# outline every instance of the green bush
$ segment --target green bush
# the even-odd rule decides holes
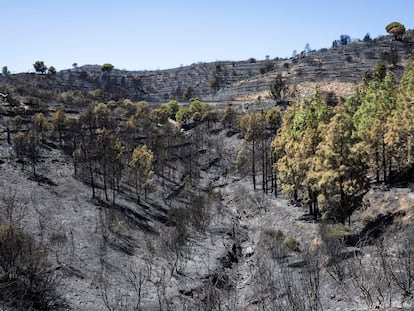
[[[186,123],[190,119],[192,114],[189,108],[185,107],[181,107],[177,112],[175,118],[178,122]]]
[[[213,90],[217,91],[219,88],[220,83],[220,79],[216,76],[213,76],[210,81],[210,88]]]
[[[184,100],[188,100],[192,97],[193,91],[191,87],[187,87],[183,92],[183,95],[182,96]]]

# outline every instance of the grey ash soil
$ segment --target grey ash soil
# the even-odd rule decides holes
[[[0,148],[1,166],[0,188],[2,193],[15,190],[25,207],[24,216],[20,226],[49,248],[50,267],[61,279],[60,291],[72,310],[105,310],[105,296],[108,305],[119,311],[124,304],[130,307],[137,303],[137,293],[127,280],[133,273],[143,276],[140,306],[142,310],[204,310],[209,293],[214,290],[223,310],[258,310],[254,274],[256,259],[260,255],[259,240],[262,229],[271,228],[280,230],[288,237],[299,239],[301,252],[289,252],[285,263],[300,262],[311,244],[319,239],[319,225],[314,222],[306,222],[298,219],[307,211],[293,205],[284,197],[275,198],[272,193],[266,195],[260,190],[254,191],[249,177],[240,177],[232,167],[236,155],[243,142],[234,135],[228,138],[223,129],[206,143],[212,149],[200,159],[202,170],[196,184],[177,178],[168,178],[155,177],[154,189],[138,205],[126,189],[116,200],[115,206],[105,201],[103,191],[98,189],[97,199],[91,199],[91,188],[73,176],[73,166],[69,157],[53,146],[42,147],[42,159],[38,167],[39,175],[45,177],[39,180],[31,178],[30,167],[22,170],[21,165],[8,158],[6,139],[2,137]],[[211,192],[213,198],[208,205],[211,220],[203,233],[189,228],[189,238],[180,252],[176,253],[169,242],[177,227],[168,220],[171,207],[182,206],[187,195]],[[370,212],[375,213],[395,212],[402,209],[406,210],[395,237],[412,233],[414,197],[412,187],[381,192],[372,190],[367,197],[368,202],[366,210],[354,214],[353,225],[356,229],[362,229],[361,214]],[[321,283],[322,301],[325,310],[366,310],[362,297],[353,289],[353,303],[339,290],[331,279],[325,277]],[[223,160],[223,150],[227,151],[227,159]],[[176,173],[180,170],[177,162]]]

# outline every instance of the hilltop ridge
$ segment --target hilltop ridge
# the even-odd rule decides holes
[[[40,89],[52,89],[58,91],[80,91],[85,94],[100,89],[113,99],[128,98],[135,100],[145,100],[149,102],[163,102],[171,99],[185,101],[193,97],[198,97],[204,101],[216,102],[245,101],[261,99],[266,99],[269,95],[269,82],[280,73],[289,85],[296,85],[302,96],[306,96],[317,84],[327,91],[331,91],[340,96],[347,95],[352,92],[352,86],[357,83],[381,61],[392,70],[397,78],[401,76],[403,69],[403,64],[409,52],[414,48],[413,31],[407,31],[407,39],[403,42],[394,40],[392,36],[383,36],[379,38],[365,41],[357,40],[349,44],[307,53],[303,52],[293,57],[286,59],[278,59],[257,61],[253,59],[242,61],[218,61],[210,63],[200,63],[173,69],[150,71],[128,71],[115,69],[110,73],[102,73],[98,65],[86,65],[81,67],[59,71],[56,75],[50,76],[27,74],[18,74],[0,78],[0,83],[18,83],[23,79],[30,79],[33,86]]]

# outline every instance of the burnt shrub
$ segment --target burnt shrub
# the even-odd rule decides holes
[[[265,61],[260,67],[260,73],[263,74],[264,74],[273,70],[274,68],[274,63],[272,61],[268,60],[269,61]]]
[[[5,225],[0,225],[0,301],[6,306],[20,310],[62,310],[65,306],[64,301],[57,289],[58,287],[58,277],[55,273],[51,271],[50,266],[47,260],[47,251],[44,245],[38,243],[29,235],[16,228],[12,223]]]

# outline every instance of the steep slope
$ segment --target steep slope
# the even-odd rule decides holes
[[[42,145],[42,155],[38,170],[39,178],[33,179],[30,169],[22,170],[20,165],[8,153],[5,133],[0,137],[1,173],[0,186],[3,196],[14,191],[24,206],[24,216],[19,225],[47,247],[49,251],[50,268],[61,280],[61,291],[71,310],[134,310],[134,305],[146,310],[206,310],[223,308],[230,310],[257,310],[258,306],[264,305],[265,310],[286,310],[283,290],[288,282],[296,282],[306,271],[308,250],[322,245],[319,224],[301,220],[304,210],[291,204],[286,198],[274,198],[273,194],[253,190],[250,177],[241,178],[234,168],[233,163],[244,142],[235,135],[230,135],[222,128],[216,126],[199,150],[198,165],[201,174],[194,182],[180,177],[184,158],[176,160],[171,173],[163,177],[157,176],[154,190],[138,203],[131,197],[127,188],[123,189],[113,205],[105,200],[102,187],[98,187],[96,199],[92,199],[90,186],[73,177],[73,168],[70,158],[61,152],[53,142]],[[384,193],[375,191],[367,196],[367,209],[363,213],[371,212],[373,221],[378,213],[384,215],[406,210],[402,218],[396,216],[393,222],[386,227],[383,233],[391,232],[396,246],[404,237],[404,232],[413,232],[413,189],[407,188]],[[325,271],[328,267],[322,266],[320,298],[325,310],[367,310],[356,289],[351,286],[343,293]],[[199,222],[187,227],[185,223],[206,210],[197,208],[190,218],[184,213],[175,214],[181,206],[188,210],[201,206],[209,211]],[[362,217],[355,213],[353,227],[363,229]],[[293,238],[299,242],[295,249],[286,247],[284,242]],[[207,201],[188,201],[194,196],[206,195]],[[400,304],[397,291],[393,289],[394,306]],[[322,251],[320,259],[324,263],[329,253]],[[412,301],[408,297],[403,305],[412,307]],[[366,254],[371,254],[372,250],[368,246],[363,249]],[[352,250],[342,256],[355,256]],[[309,294],[309,288],[296,288]],[[179,243],[185,235],[185,244]],[[345,268],[353,267],[347,261]],[[267,296],[272,293],[281,296]],[[338,230],[334,225],[331,230]]]

